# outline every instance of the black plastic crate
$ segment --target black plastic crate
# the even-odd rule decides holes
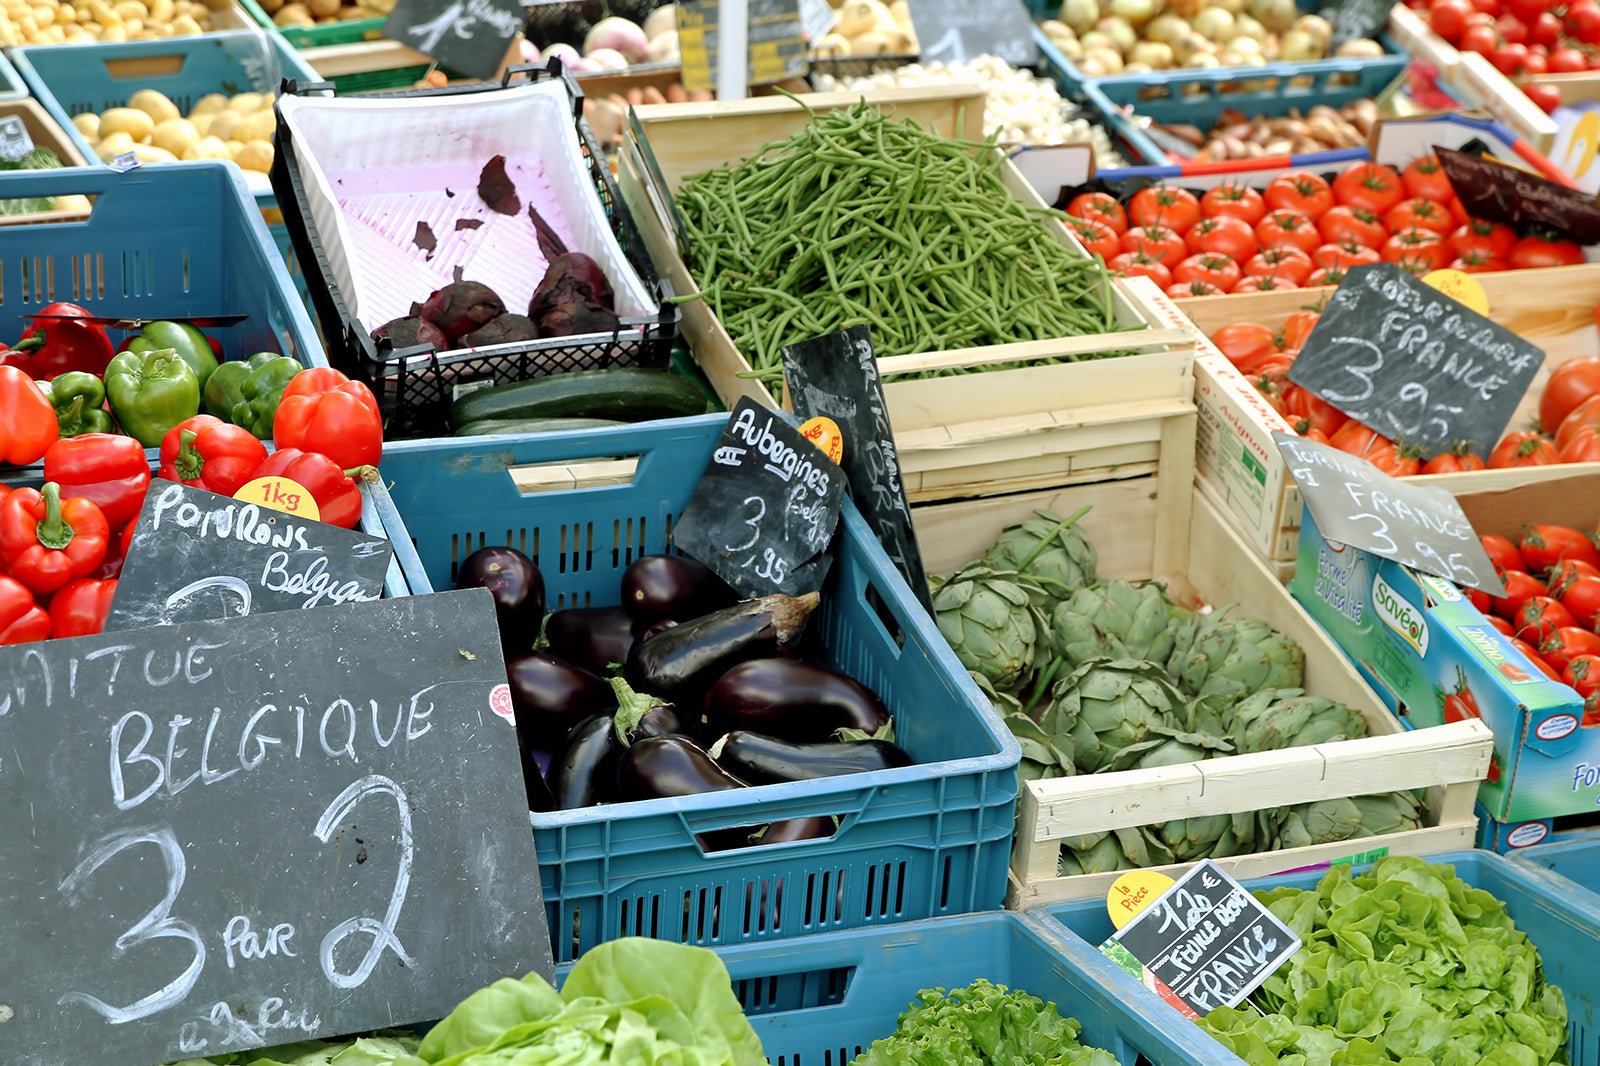
[[[428,346],[399,349],[372,340],[339,290],[320,239],[311,226],[309,199],[299,176],[292,135],[281,114],[271,178],[295,252],[304,270],[313,310],[319,319],[331,364],[372,387],[386,418],[386,435],[391,439],[447,435],[445,415],[458,386],[492,377],[499,384],[573,371],[621,367],[667,368],[680,317],[669,284],[657,272],[596,140],[582,117],[583,92],[554,59],[546,66],[512,66],[500,82],[365,94],[362,100],[490,93],[509,87],[515,79],[562,79],[572,100],[572,117],[583,157],[606,217],[626,257],[660,308],[652,317],[622,318],[618,331],[440,352]],[[282,91],[288,95],[334,94],[334,86],[327,83],[302,84],[286,79]]]

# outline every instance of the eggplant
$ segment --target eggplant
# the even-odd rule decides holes
[[[555,809],[555,801],[550,787],[539,766],[534,746],[527,743],[518,731],[518,746],[525,786],[528,809],[535,812],[546,812]]]
[[[702,749],[686,737],[679,735],[645,738],[632,745],[623,753],[618,768],[619,795],[623,801],[694,795],[745,788],[745,783],[722,768]]]
[[[707,566],[689,557],[672,555],[649,555],[635,560],[624,572],[621,583],[622,603],[636,621],[652,623],[670,619],[693,618],[735,605],[739,595]]]
[[[637,640],[641,642],[678,625],[677,621],[670,619],[666,619],[649,624],[638,633]]]
[[[815,608],[820,598],[813,592],[797,598],[778,594],[747,601],[725,609],[685,621],[633,646],[623,673],[634,689],[652,693],[681,706],[693,705],[730,668],[744,661],[770,656],[797,637],[808,614]]]
[[[914,762],[903,749],[887,741],[867,740],[800,743],[744,731],[735,731],[723,736],[707,751],[721,767],[752,784],[808,780],[908,766]]]
[[[611,714],[617,707],[617,697],[606,681],[592,673],[547,652],[533,652],[508,660],[507,667],[514,716],[519,732],[536,745],[547,748],[556,747],[577,723],[594,714]]]
[[[845,736],[884,739],[893,716],[876,694],[856,680],[836,670],[809,662],[778,658],[752,660],[731,667],[713,684],[705,700],[705,721],[712,735],[740,730],[802,742],[818,742],[836,739],[839,729],[852,731]]]
[[[493,596],[502,645],[507,655],[513,655],[530,648],[539,631],[545,608],[545,585],[541,572],[531,559],[516,549],[506,546],[487,546],[472,552],[460,565],[456,581],[457,588],[486,587]]]
[[[619,607],[567,608],[550,614],[544,630],[549,650],[563,658],[596,674],[604,676],[610,673],[612,664],[625,663],[636,638],[634,623],[627,611]]]
[[[625,746],[645,737],[672,735],[685,732],[682,723],[673,706],[652,695],[636,692],[622,677],[613,677],[607,680],[615,695],[617,707],[614,717],[618,735]]]
[[[802,840],[831,838],[837,830],[837,820],[830,816],[816,816],[778,821],[766,826],[764,830],[751,837],[751,845],[765,845],[792,842]]]
[[[641,739],[687,733],[685,725],[673,706],[669,704],[661,703],[647,710],[627,734],[627,741],[630,745]]]
[[[581,809],[616,799],[617,761],[622,750],[613,719],[608,714],[595,714],[581,722],[572,729],[563,748],[551,762],[549,781],[555,810]]]

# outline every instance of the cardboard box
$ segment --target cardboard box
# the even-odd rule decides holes
[[[1413,728],[1434,725],[1469,714],[1473,708],[1494,733],[1495,756],[1478,798],[1488,816],[1502,822],[1523,822],[1600,810],[1600,728],[1582,727],[1583,701],[1570,687],[1552,681],[1532,666],[1454,585],[1356,548],[1325,542],[1308,512],[1303,518],[1292,594],[1338,643],[1385,702]],[[1570,522],[1591,526],[1600,504],[1600,474],[1576,474],[1563,479],[1457,497],[1479,533],[1515,534],[1528,519]]]

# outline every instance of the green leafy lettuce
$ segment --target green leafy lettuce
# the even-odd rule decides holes
[[[1355,877],[1348,865],[1333,866],[1313,891],[1279,888],[1257,896],[1301,937],[1304,946],[1251,997],[1260,1010],[1222,1008],[1201,1019],[1200,1026],[1252,1066],[1363,1066],[1398,1063],[1402,1066],[1539,1066],[1567,1061],[1567,1010],[1561,991],[1545,981],[1536,947],[1515,926],[1501,901],[1455,876],[1453,867],[1405,855],[1380,860],[1368,873]]]
[[[314,1040],[260,1050],[223,1055],[205,1059],[186,1060],[171,1066],[392,1066],[418,1049],[419,1038],[405,1033],[379,1033],[370,1036],[329,1041]]]
[[[1062,1017],[1053,1004],[981,979],[965,988],[947,992],[943,989],[923,990],[909,1009],[900,1016],[897,1030],[857,1057],[853,1066],[1095,1066],[1117,1066],[1117,1059],[1108,1052],[1078,1043],[1079,1025],[1074,1019]]]
[[[58,157],[50,149],[36,147],[17,161],[0,160],[0,171],[57,169],[62,166]],[[8,216],[49,212],[53,207],[53,201],[49,196],[0,200],[0,216]]]

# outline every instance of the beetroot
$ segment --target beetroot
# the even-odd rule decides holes
[[[615,305],[611,286],[595,260],[583,253],[566,253],[552,260],[546,274],[530,300],[528,317],[542,323],[545,316],[562,305],[569,304],[595,303],[610,311]]]
[[[547,260],[553,262],[557,257],[566,254],[568,250],[559,236],[532,204],[527,207],[530,219],[534,227],[539,248]]]
[[[504,155],[496,155],[490,159],[481,172],[478,187],[478,195],[493,211],[509,215],[518,213],[521,208],[521,202],[506,171],[506,161]]]
[[[458,281],[444,287],[431,294],[421,307],[421,316],[433,323],[454,343],[505,313],[504,303],[490,288],[478,282]]]
[[[546,337],[567,336],[594,333],[604,333],[616,331],[620,324],[618,317],[609,309],[591,301],[563,303],[553,308],[540,320],[539,327],[542,335]]]
[[[499,316],[477,330],[462,338],[462,345],[470,347],[479,347],[512,342],[537,340],[540,335],[538,325],[524,316],[513,313],[507,313]]]
[[[371,332],[372,339],[376,341],[387,339],[395,350],[421,345],[430,345],[438,349],[447,349],[451,343],[448,337],[433,323],[423,318],[415,316],[393,320],[380,326]]]

